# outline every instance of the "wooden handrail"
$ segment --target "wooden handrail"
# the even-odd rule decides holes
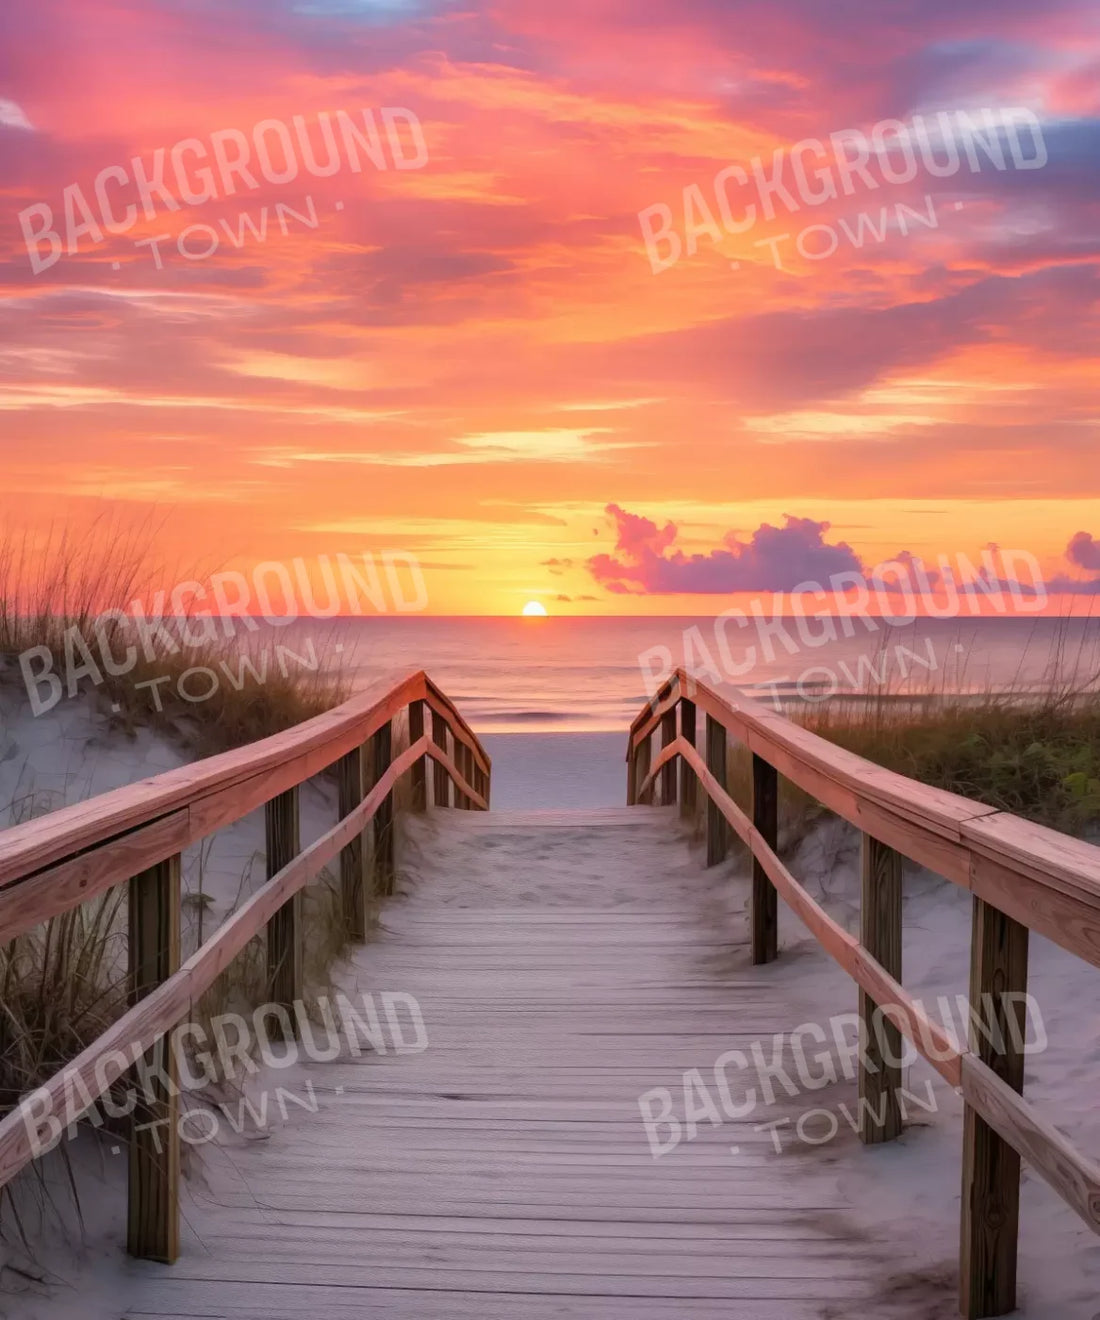
[[[663,803],[675,800],[675,760],[707,794],[708,862],[720,861],[726,848],[715,821],[727,824],[749,848],[755,867],[751,913],[754,962],[776,957],[775,942],[760,938],[768,899],[777,891],[825,949],[859,986],[865,1043],[875,1008],[965,1099],[960,1310],[968,1317],[1003,1315],[1014,1308],[1020,1155],[1095,1232],[1100,1233],[1100,1164],[1081,1154],[1022,1097],[1023,1059],[1017,1044],[994,1046],[986,1035],[958,1049],[901,987],[900,867],[883,866],[895,853],[911,858],[975,894],[971,989],[972,1010],[992,1012],[1001,1027],[1014,1017],[1026,985],[1027,933],[1031,928],[1100,967],[1100,848],[879,767],[738,694],[723,696],[679,668],[632,722],[627,750],[629,802],[651,802],[659,784]],[[848,933],[825,912],[781,861],[757,794],[777,772],[861,830],[865,845],[860,939]],[[726,733],[733,734],[754,756],[754,802],[752,819],[732,798],[725,783]],[[865,1117],[860,1137],[870,1143],[892,1139],[901,1127]],[[707,717],[707,758],[695,746],[695,709]],[[860,1055],[860,1093],[882,1087]],[[886,1073],[900,1087],[900,1071],[880,1062],[874,1073]],[[651,757],[650,738],[660,727],[664,746]],[[679,735],[673,722],[677,706],[682,714]]]
[[[278,794],[305,781],[365,742],[412,701],[425,700],[439,713],[456,739],[471,749],[477,768],[487,780],[491,772],[490,759],[453,705],[421,670],[397,681],[378,681],[341,705],[282,733],[67,807],[0,832],[0,941],[5,941],[99,894],[265,804]]]
[[[133,1006],[61,1072],[23,1100],[0,1124],[0,1188],[50,1143],[46,1138],[73,1123],[173,1027],[247,943],[267,928],[270,983],[294,999],[300,992],[296,895],[339,854],[346,915],[364,900],[363,830],[374,828],[374,889],[385,892],[392,794],[402,776],[411,772],[424,791],[414,795],[414,807],[426,805],[426,761],[437,764],[436,803],[447,806],[452,782],[458,804],[488,809],[491,760],[452,703],[422,670],[399,679],[377,682],[340,706],[283,733],[106,794],[0,833],[0,942],[4,942],[126,881],[153,915],[154,946],[129,949]],[[270,858],[273,837],[285,862],[178,970],[178,857],[184,847],[266,803]],[[153,1145],[136,1139],[131,1148],[130,1253],[170,1262],[178,1253],[178,1130],[173,1121]],[[297,850],[297,785],[337,762],[341,765],[341,820],[305,850]],[[391,751],[391,721],[406,706],[416,739],[395,758]],[[424,734],[424,705],[433,710],[433,737]],[[175,1114],[175,1097],[163,1097],[162,1112]],[[363,933],[363,921],[353,919],[352,933]],[[344,770],[349,757],[354,758],[356,774]],[[162,969],[149,985],[150,965]]]
[[[952,793],[920,783],[849,752],[742,695],[720,695],[681,668],[658,695],[658,706],[647,705],[632,726],[628,760],[659,724],[659,713],[666,708],[670,689],[689,700],[787,778],[834,813],[925,867],[1003,908],[1010,916],[1100,968],[1100,847]]]

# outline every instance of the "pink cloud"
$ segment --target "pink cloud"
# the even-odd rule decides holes
[[[594,579],[613,593],[665,593],[708,594],[747,591],[787,591],[807,582],[827,580],[831,575],[847,571],[863,572],[861,561],[847,542],[827,543],[824,538],[831,524],[787,515],[781,528],[764,523],[744,542],[733,531],[724,536],[722,546],[703,554],[688,554],[672,548],[679,531],[672,521],[659,528],[653,521],[611,504],[606,507],[617,528],[616,555],[600,554],[589,559],[587,565]]]

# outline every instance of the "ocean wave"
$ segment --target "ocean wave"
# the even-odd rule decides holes
[[[591,718],[599,712],[591,711],[569,710],[520,710],[494,709],[484,713],[493,720],[507,720],[519,722],[555,721],[581,720]]]

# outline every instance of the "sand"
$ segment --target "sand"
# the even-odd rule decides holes
[[[68,1148],[83,1192],[84,1226],[38,1199],[33,1179],[23,1178],[19,1199],[28,1245],[11,1234],[10,1206],[5,1214],[9,1235],[0,1245],[0,1313],[12,1320],[84,1320],[117,1315],[117,1292],[130,1267],[122,1252],[125,1162],[94,1141],[81,1139]],[[912,1068],[911,1090],[931,1079],[938,1106],[892,1146],[854,1153],[849,1133],[810,1153],[816,1159],[835,1162],[854,1214],[877,1232],[889,1225],[897,1235],[899,1261],[912,1259],[925,1284],[934,1276],[943,1295],[956,1266],[959,1211],[960,1101],[924,1064]],[[130,741],[107,731],[88,705],[68,702],[36,721],[0,708],[0,823],[63,805],[183,763],[183,753],[147,732]],[[1100,1015],[1095,1006],[1096,971],[1033,935],[1030,986],[1042,1017],[1047,1046],[1028,1060],[1026,1093],[1082,1150],[1100,1153],[1100,1114],[1094,1102],[1100,1066]],[[603,734],[514,734],[487,740],[495,763],[493,798],[497,808],[622,805],[624,783],[623,736]],[[1021,1316],[1034,1320],[1094,1320],[1100,1310],[1100,1244],[1044,1183],[1024,1170],[1020,1254]],[[904,984],[928,1003],[966,990],[970,931],[968,895],[924,871],[906,870]],[[855,989],[781,903],[779,961],[751,972],[818,1021],[855,1007]],[[218,921],[262,879],[262,816],[255,814],[185,860],[185,888],[211,896],[203,922]],[[850,929],[855,925],[858,889],[855,833],[835,823],[818,828],[799,850],[792,868]],[[335,810],[329,793],[311,788],[304,796],[304,836],[315,837]],[[734,910],[745,901],[747,877],[731,864],[724,898]],[[63,1207],[68,1174],[56,1158],[46,1164],[55,1203]],[[951,1315],[952,1310],[913,1310],[915,1316]]]

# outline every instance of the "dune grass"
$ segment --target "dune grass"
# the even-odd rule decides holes
[[[945,698],[919,711],[901,708],[890,714],[877,709],[818,709],[804,722],[816,733],[876,763],[920,781],[1071,834],[1084,834],[1100,825],[1100,694],[1057,694],[1030,701],[1000,698],[961,703]]]
[[[107,1028],[126,1008],[126,980],[111,971],[124,957],[125,889],[119,888],[10,941],[0,952],[0,1116],[16,1105],[21,1095],[44,1082]]]
[[[346,699],[351,687],[339,671],[275,665],[247,645],[258,636],[243,629],[194,628],[195,641],[178,622],[168,628],[176,646],[158,646],[152,659],[141,652],[128,674],[83,679],[76,694],[63,693],[62,701],[94,704],[102,730],[124,740],[153,729],[195,758],[248,743],[298,724]],[[127,886],[122,886],[0,946],[0,1115],[66,1065],[127,1009]],[[0,708],[26,715],[28,699],[17,658],[31,647],[47,647],[59,675],[73,654],[75,632],[90,646],[99,627],[119,654],[133,635],[128,619],[101,622],[105,609],[127,614],[132,601],[156,601],[158,585],[200,576],[168,569],[149,555],[155,528],[128,524],[105,514],[83,536],[56,530],[41,537],[8,533],[0,538]],[[348,945],[337,879],[327,870],[303,892],[304,966],[307,1005],[331,986],[333,968]],[[217,1015],[236,1010],[248,1015],[267,995],[262,939],[245,948],[196,1006],[191,1019],[201,1028]],[[213,916],[201,873],[207,857],[199,847],[184,865],[198,871],[198,885],[185,888],[183,916],[186,942],[194,948],[225,915]],[[0,829],[60,806],[59,795],[30,792],[0,806]],[[210,698],[197,703],[180,695],[180,677],[203,668],[222,677]],[[263,879],[263,854],[259,852],[241,875],[237,903],[244,901]],[[36,1166],[31,1166],[29,1187],[45,1185]],[[156,699],[141,684],[156,680]]]
[[[158,526],[147,521],[136,523],[105,511],[82,533],[55,528],[40,534],[8,532],[0,536],[0,676],[11,699],[29,700],[19,658],[34,648],[46,648],[63,689],[61,700],[95,700],[111,729],[133,736],[141,728],[155,729],[199,756],[243,745],[297,724],[342,702],[349,694],[349,685],[339,670],[316,664],[317,650],[299,659],[272,629],[260,634],[237,622],[206,619],[199,613],[163,620],[145,641],[133,620],[133,603],[150,620],[165,609],[165,584],[203,579],[201,569],[162,563],[153,552]],[[133,662],[124,674],[111,674],[104,662],[104,647],[119,657],[133,646]],[[91,669],[70,685],[70,673]],[[40,658],[29,668],[36,674],[45,664]]]
[[[886,689],[816,702],[791,702],[782,713],[816,734],[872,762],[913,779],[1082,838],[1100,834],[1100,697],[1094,673],[1076,673],[1042,691],[1015,690],[923,693],[918,697]],[[781,840],[786,848],[796,844],[828,810],[815,799],[781,776],[779,806]],[[751,753],[732,737],[727,740],[727,775],[730,794],[745,811],[751,811],[752,784]],[[705,807],[701,796],[694,831],[700,835]]]
[[[946,675],[939,689],[916,692],[889,682],[863,694],[803,707],[795,717],[810,730],[865,758],[918,781],[1071,834],[1086,834],[1100,825],[1100,680],[1095,631],[1082,633],[1074,643],[1064,621],[1052,637],[1042,680],[1029,686],[1019,677],[1000,688],[968,682],[966,656],[952,674],[952,690],[947,690]]]
[[[1100,694],[1086,692],[1034,698],[1030,701],[994,695],[978,700],[956,700],[947,695],[916,705],[899,702],[838,702],[793,709],[788,714],[818,735],[889,770],[1075,836],[1093,838],[1100,830]],[[781,776],[779,801],[780,839],[785,850],[796,845],[829,811],[815,799]],[[730,794],[745,811],[751,811],[751,753],[731,738],[727,748],[727,771]],[[704,806],[700,800],[696,833],[701,835]]]

